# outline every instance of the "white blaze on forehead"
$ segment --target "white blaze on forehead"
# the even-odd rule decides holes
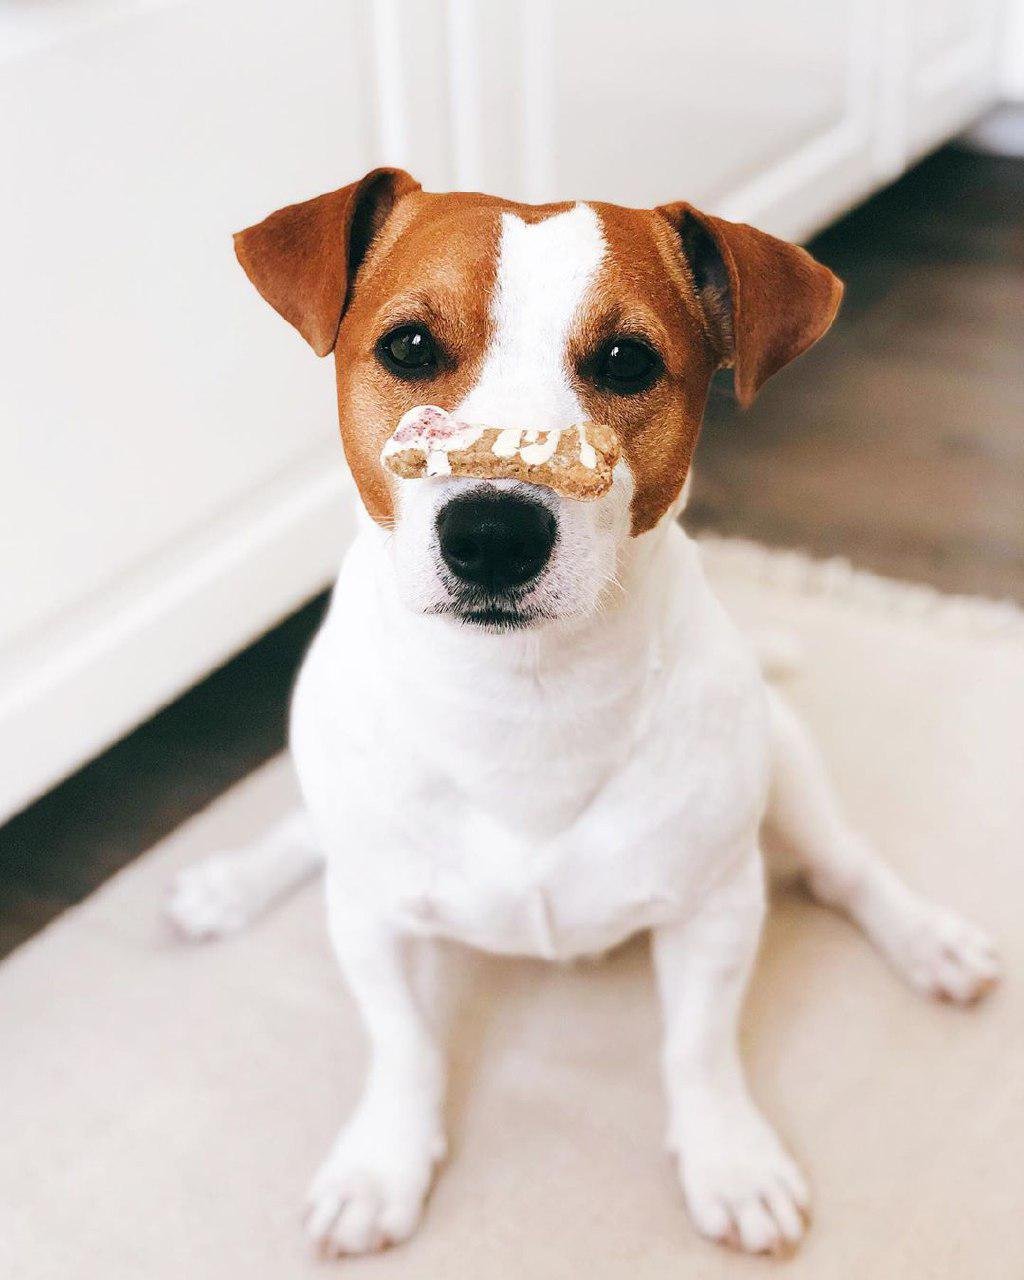
[[[491,309],[493,335],[476,384],[455,412],[461,419],[501,427],[552,429],[571,426],[587,416],[568,377],[567,344],[572,325],[598,272],[607,248],[598,216],[588,205],[578,204],[571,209],[531,225],[511,213],[503,214],[495,289]]]

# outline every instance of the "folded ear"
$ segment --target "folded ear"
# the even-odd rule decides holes
[[[658,208],[678,234],[723,365],[733,365],[737,398],[746,407],[769,377],[806,350],[824,334],[834,319],[843,293],[842,281],[803,249],[742,224],[709,216],[683,201]]]
[[[406,171],[379,167],[349,186],[282,209],[234,236],[235,253],[246,274],[266,301],[302,334],[318,355],[324,356],[333,349],[349,292],[356,273],[375,235],[383,226],[399,198],[421,187]]]

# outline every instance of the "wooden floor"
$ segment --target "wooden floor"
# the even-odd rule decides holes
[[[697,456],[688,524],[826,554],[840,554],[890,576],[930,582],[948,590],[1024,599],[1024,162],[988,158],[946,149],[818,238],[811,250],[847,282],[840,318],[819,345],[767,386],[751,410],[737,410],[724,379],[712,396]]]
[[[730,403],[727,379],[716,385],[698,453],[688,525],[846,557],[891,576],[927,581],[949,590],[1024,598],[1024,162],[997,160],[946,149],[818,238],[811,249],[847,281],[846,303],[829,337],[768,386],[753,409],[742,414]],[[0,830],[0,954],[4,954],[283,746],[287,697],[298,662],[322,612],[322,599],[297,615]]]

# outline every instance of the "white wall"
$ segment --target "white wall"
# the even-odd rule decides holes
[[[1001,49],[998,66],[999,88],[1002,98],[1012,102],[1024,102],[1024,0],[1008,0],[1005,11],[1004,24],[1000,40]]]
[[[670,0],[507,0],[501,5],[474,0],[49,0],[0,3],[0,281],[0,816],[15,810],[327,583],[352,516],[337,444],[331,375],[253,294],[231,255],[230,233],[279,205],[350,181],[377,162],[405,164],[430,187],[484,187],[522,198],[597,197],[638,204],[685,197],[791,237],[805,236],[973,117],[996,94],[998,0],[849,0],[722,0],[714,6]]]

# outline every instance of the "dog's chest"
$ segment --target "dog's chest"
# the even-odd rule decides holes
[[[640,930],[681,914],[723,858],[750,839],[763,798],[765,759],[759,700],[747,690],[712,691],[700,679],[663,678],[657,669],[579,699],[562,699],[550,690],[519,690],[518,699],[492,708],[403,716],[402,736],[410,755],[396,794],[401,833],[390,832],[385,887],[390,909],[412,931],[454,938],[488,950],[561,958],[604,950]]]

